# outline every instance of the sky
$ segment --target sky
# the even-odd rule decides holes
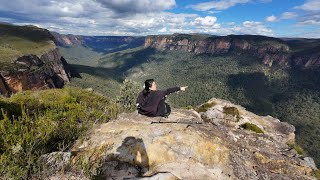
[[[114,36],[133,35],[138,36],[162,34],[185,33],[202,33],[216,35],[243,34],[253,34],[270,36],[275,37],[289,37],[320,38],[320,0],[63,0],[0,0],[0,22],[6,22],[19,25],[34,25],[64,34],[87,35],[116,35]]]

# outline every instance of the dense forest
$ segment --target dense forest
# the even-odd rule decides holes
[[[153,78],[157,81],[158,88],[162,89],[174,86],[180,86],[189,85],[187,92],[182,92],[169,96],[168,102],[174,107],[198,106],[213,97],[225,99],[243,106],[249,110],[260,115],[270,115],[292,124],[296,127],[297,143],[301,145],[306,150],[308,154],[315,158],[318,166],[320,162],[320,154],[318,150],[320,145],[320,72],[315,70],[300,70],[296,68],[288,68],[284,69],[278,66],[268,67],[262,64],[261,60],[248,54],[244,54],[230,53],[218,56],[200,55],[177,51],[158,51],[154,49],[147,49],[139,47],[92,58],[77,57],[76,53],[72,52],[74,57],[78,58],[79,62],[71,61],[73,69],[77,77],[72,80],[70,86],[74,86],[86,88],[92,88],[101,93],[111,97],[115,96],[119,94],[118,90],[120,85],[125,79],[130,79],[138,83],[141,88],[137,92],[142,89],[144,79]],[[62,54],[66,57],[70,56],[69,52],[64,50]]]

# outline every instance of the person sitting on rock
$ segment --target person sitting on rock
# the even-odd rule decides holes
[[[137,100],[138,113],[144,115],[151,117],[158,117],[156,116],[164,117],[168,117],[171,111],[170,107],[165,101],[166,96],[170,94],[171,93],[179,91],[185,91],[188,86],[181,87],[177,87],[169,88],[165,90],[157,90],[157,85],[154,79],[147,79],[144,86],[144,90],[139,93]]]

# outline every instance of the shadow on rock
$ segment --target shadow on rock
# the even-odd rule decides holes
[[[149,160],[144,143],[142,139],[129,136],[124,139],[121,145],[117,149],[117,153],[111,154],[107,156],[107,160],[103,164],[100,169],[100,173],[94,179],[127,179],[138,177],[142,177],[144,173],[146,173],[149,169]]]

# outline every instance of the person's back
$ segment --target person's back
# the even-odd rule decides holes
[[[144,115],[152,117],[159,116],[168,116],[169,114],[170,106],[165,103],[165,97],[171,93],[176,92],[181,90],[186,91],[184,90],[188,87],[175,87],[164,90],[157,90],[157,86],[154,80],[153,79],[149,79],[145,81],[145,89],[141,92],[139,94],[137,99],[138,109],[138,113]]]

